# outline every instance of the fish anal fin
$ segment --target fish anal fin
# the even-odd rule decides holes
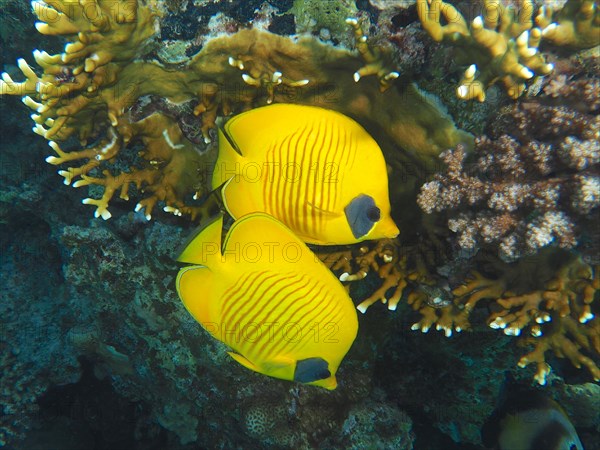
[[[257,366],[245,357],[242,355],[238,353],[230,351],[231,352],[227,352],[234,360],[240,364],[248,369],[259,373],[263,373],[258,366]]]

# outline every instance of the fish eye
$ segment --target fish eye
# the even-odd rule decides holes
[[[372,206],[372,207],[368,209],[366,213],[367,217],[370,221],[375,222],[379,221],[381,216],[380,209],[376,206]]]

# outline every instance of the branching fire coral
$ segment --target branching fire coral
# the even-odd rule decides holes
[[[457,97],[466,100],[470,99],[485,100],[485,90],[497,81],[502,81],[509,96],[514,99],[519,98],[525,89],[525,82],[537,75],[545,75],[551,72],[553,68],[552,64],[547,64],[538,49],[542,35],[542,30],[533,27],[534,4],[530,0],[525,0],[517,10],[494,0],[484,0],[482,15],[475,18],[469,27],[461,13],[453,6],[440,0],[417,0],[417,9],[422,25],[436,42],[446,42],[458,47],[462,60],[471,64],[465,72],[457,90]]]
[[[378,84],[368,79],[356,84],[352,74],[378,66],[378,52],[361,40],[358,44],[359,54],[322,44],[312,37],[297,41],[253,28],[210,39],[200,52],[181,65],[165,66],[154,61],[152,55],[160,22],[157,4],[123,0],[115,1],[101,0],[74,2],[58,0],[51,3],[33,2],[34,11],[40,20],[36,26],[41,33],[65,36],[68,42],[63,53],[55,55],[36,50],[33,57],[44,72],[40,75],[21,58],[17,65],[26,79],[20,83],[4,72],[0,84],[0,94],[23,96],[23,102],[33,110],[34,131],[47,139],[55,154],[46,159],[51,164],[65,166],[59,172],[66,183],[78,187],[93,185],[103,188],[102,198],[85,198],[84,203],[96,206],[95,216],[111,217],[108,206],[115,193],[126,200],[133,185],[144,195],[136,207],[150,217],[157,203],[162,202],[166,211],[196,217],[205,211],[193,201],[206,192],[214,155],[206,145],[217,118],[272,102],[312,104],[338,110],[364,122],[383,140],[390,141],[406,150],[404,157],[424,165],[432,164],[442,149],[472,139],[468,134],[456,129],[450,117],[411,83],[397,84],[382,97]],[[380,77],[388,87],[396,75],[385,71]],[[79,138],[81,149],[73,149],[69,138]],[[196,139],[201,134],[206,142]]]
[[[546,62],[546,58],[538,48],[545,40],[560,47],[582,49],[600,45],[600,16],[596,0],[568,0],[562,8],[555,12],[548,6],[541,7],[537,12],[534,2],[525,0],[509,5],[497,0],[483,0],[482,11],[468,26],[467,21],[455,6],[440,0],[417,0],[417,10],[422,25],[434,41],[447,43],[457,48],[457,57],[459,64],[469,64],[457,88],[457,95],[460,99],[485,101],[485,89],[499,81],[503,83],[509,97],[516,99],[522,95],[526,87],[526,82],[537,76],[547,75],[553,71],[553,65]]]
[[[556,14],[550,6],[545,6],[541,8],[536,18],[536,23],[542,30],[542,35],[544,39],[548,40],[557,45],[580,49],[583,48],[591,48],[600,44],[600,14],[597,1],[593,0],[568,0],[564,6]]]
[[[518,343],[523,346],[533,346],[533,350],[521,357],[518,363],[521,368],[536,363],[534,379],[544,385],[551,368],[546,361],[547,352],[552,352],[556,357],[566,358],[577,368],[585,367],[595,381],[600,380],[600,322],[597,317],[600,292],[600,267],[592,268],[578,257],[556,250],[546,251],[535,257],[523,258],[517,263],[509,265],[493,259],[486,261],[481,258],[473,266],[485,267],[489,273],[484,274],[468,268],[468,263],[463,269],[462,282],[452,289],[443,283],[443,277],[430,275],[425,260],[413,258],[415,251],[403,252],[401,244],[396,239],[376,242],[345,249],[319,249],[318,255],[327,266],[339,273],[340,281],[349,282],[364,279],[372,270],[383,281],[379,287],[356,307],[363,313],[378,300],[387,305],[390,310],[395,310],[402,298],[422,317],[412,325],[411,330],[428,332],[432,327],[448,336],[472,328],[471,313],[477,308],[486,305],[490,312],[485,323],[493,329],[499,329],[509,336],[525,336]],[[465,278],[468,269],[471,275]]]
[[[505,270],[499,279],[490,279],[475,272],[474,278],[453,290],[455,297],[450,308],[461,311],[461,317],[464,322],[479,301],[492,299],[491,313],[487,320],[488,325],[495,329],[502,329],[506,335],[519,336],[526,330],[530,335],[521,341],[521,346],[534,345],[534,350],[520,358],[518,365],[523,368],[532,363],[538,365],[534,379],[540,384],[545,384],[550,368],[545,358],[546,352],[551,351],[559,358],[567,358],[577,368],[585,367],[596,381],[600,381],[600,369],[596,362],[600,356],[600,323],[591,309],[597,307],[600,290],[600,275],[597,267],[593,269],[578,258],[550,252],[531,261],[535,267],[527,267],[524,262]],[[542,267],[555,267],[557,263],[552,260],[560,260],[555,274],[545,281]],[[533,283],[523,278],[535,276]],[[543,286],[538,289],[535,284]]]

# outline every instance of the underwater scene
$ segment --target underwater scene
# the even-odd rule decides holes
[[[349,449],[358,450],[600,450],[600,21],[599,0],[0,0],[0,239],[0,449],[15,450]]]

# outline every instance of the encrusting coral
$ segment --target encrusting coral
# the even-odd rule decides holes
[[[85,198],[84,203],[96,206],[96,216],[111,217],[107,206],[117,191],[123,200],[129,197],[130,186],[134,186],[145,195],[135,209],[143,209],[149,219],[156,204],[161,201],[168,212],[198,217],[206,211],[193,200],[205,194],[215,153],[204,143],[191,139],[190,135],[201,133],[207,143],[217,118],[267,103],[278,102],[310,104],[338,110],[359,120],[376,135],[406,150],[404,157],[425,165],[432,164],[442,149],[471,139],[467,133],[457,130],[449,116],[411,83],[398,83],[382,97],[378,83],[366,79],[357,84],[351,75],[363,71],[366,76],[379,66],[377,52],[369,50],[364,39],[360,38],[359,49],[365,60],[351,52],[322,44],[308,37],[295,42],[289,38],[256,29],[246,30],[212,39],[184,65],[165,65],[141,60],[152,51],[158,23],[157,5],[122,1],[116,3],[100,0],[82,3],[59,1],[49,4],[34,2],[34,11],[40,20],[36,26],[41,33],[66,36],[68,41],[62,54],[52,55],[36,50],[33,56],[44,72],[40,76],[21,58],[17,65],[27,80],[17,83],[5,72],[0,83],[0,93],[23,96],[24,103],[33,109],[34,131],[47,139],[55,154],[47,159],[50,164],[71,166],[58,172],[74,187],[95,185],[104,187],[102,198]],[[183,117],[172,111],[187,104],[197,121],[182,123]],[[62,143],[71,137],[78,138],[84,147],[79,150],[67,150]],[[387,86],[395,77],[393,71],[384,71],[378,76]],[[365,38],[356,22],[356,34]],[[141,151],[135,155],[136,143],[141,143]]]

